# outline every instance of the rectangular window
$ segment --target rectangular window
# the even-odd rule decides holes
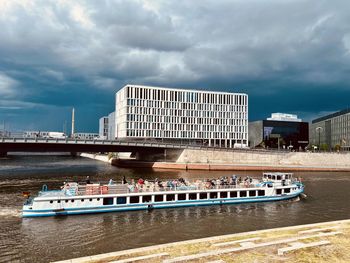
[[[190,193],[189,196],[189,200],[197,200],[197,194],[195,193]]]
[[[143,203],[151,202],[152,198],[151,200],[152,196],[150,195],[147,195],[143,196]]]
[[[284,193],[290,193],[290,188],[286,188],[285,190],[284,188]]]
[[[281,195],[282,193],[282,189],[276,189],[276,193],[277,195]]]
[[[218,195],[218,193],[216,192],[210,192],[210,199],[216,199]]]
[[[240,191],[240,197],[247,197],[247,192],[245,191]]]
[[[249,196],[256,196],[256,191],[255,190],[251,190],[250,192],[249,190]]]
[[[155,202],[163,202],[164,198],[163,200],[164,196],[162,195],[155,195]]]
[[[207,199],[208,197],[207,198],[207,193],[200,193],[200,199]]]
[[[225,192],[220,192],[220,198],[227,198],[227,194],[229,193]]]
[[[103,198],[103,205],[113,205],[113,198]]]
[[[186,194],[178,194],[178,200],[186,200]]]
[[[170,194],[166,195],[166,200],[169,201],[175,201],[175,194]]]
[[[139,196],[131,196],[130,199],[130,203],[139,203]]]
[[[232,198],[236,198],[237,196],[237,191],[231,191],[230,194],[231,199]]]
[[[126,204],[126,199],[127,201],[126,197],[117,197],[117,204]]]
[[[265,196],[265,190],[258,190],[258,196]]]

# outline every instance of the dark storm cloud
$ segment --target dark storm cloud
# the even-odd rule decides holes
[[[350,78],[350,1],[269,0],[265,1],[254,0],[190,1],[153,1],[149,0],[121,1],[16,0],[10,1],[0,0],[0,119],[11,119],[20,130],[40,126],[60,130],[63,122],[68,118],[71,107],[76,106],[81,117],[81,130],[89,131],[97,128],[97,118],[113,110],[114,93],[127,83],[246,92],[250,97],[250,119],[266,118],[273,111],[285,111],[299,114],[308,120],[323,113],[347,107],[347,99],[350,94],[349,82]]]

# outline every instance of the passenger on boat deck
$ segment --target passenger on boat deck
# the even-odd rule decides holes
[[[110,179],[108,185],[113,185],[114,183],[112,179]]]
[[[86,179],[86,184],[91,184],[89,176],[87,176]]]
[[[138,179],[138,184],[141,185],[145,184],[144,183],[144,180],[141,178]]]
[[[122,180],[122,184],[127,184],[127,181],[125,175],[124,175]]]

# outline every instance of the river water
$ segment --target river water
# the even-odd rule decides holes
[[[0,262],[46,262],[73,258],[145,246],[205,237],[262,229],[350,218],[350,173],[303,172],[294,174],[303,178],[306,188],[307,199],[267,203],[198,207],[126,212],[64,217],[34,218],[21,219],[22,191],[30,191],[35,195],[44,183],[51,188],[58,188],[65,180],[84,181],[88,174],[93,181],[121,180],[124,174],[128,180],[141,178],[216,178],[233,172],[188,171],[156,171],[144,169],[123,169],[114,167],[104,163],[84,158],[61,156],[11,156],[7,159],[0,159]],[[262,173],[241,171],[234,173],[241,176],[260,177]]]

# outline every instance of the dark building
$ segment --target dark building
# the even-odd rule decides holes
[[[249,123],[249,145],[251,148],[258,147],[281,149],[304,150],[309,143],[309,128],[307,122],[288,121],[274,120],[262,120]]]

